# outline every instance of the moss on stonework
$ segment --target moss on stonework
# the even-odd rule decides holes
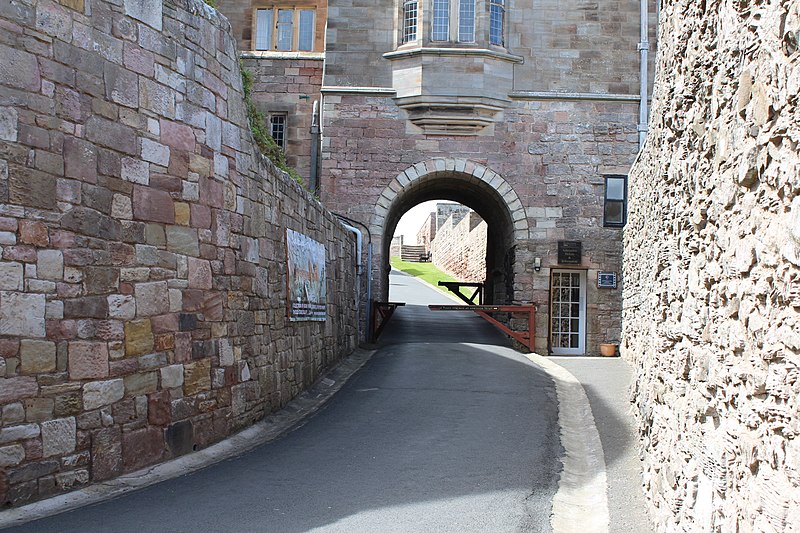
[[[252,99],[252,89],[254,81],[253,73],[248,70],[240,62],[240,68],[247,114],[253,136],[256,143],[259,149],[276,167],[285,172],[293,179],[303,187],[305,182],[295,169],[291,168],[287,163],[284,151],[280,148],[270,134],[268,130],[267,122],[264,114],[257,109]]]

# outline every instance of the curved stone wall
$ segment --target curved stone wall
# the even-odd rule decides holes
[[[639,368],[634,394],[646,451],[645,483],[658,531],[796,531],[800,522],[800,157],[797,146],[800,141],[800,7],[793,1],[740,2],[677,0],[664,3],[658,80],[647,145],[631,177],[629,221],[625,231],[625,272],[623,354]]]
[[[0,12],[0,278],[0,505],[17,504],[140,468],[206,446],[280,408],[356,345],[355,240],[330,213],[255,151],[244,110],[236,48],[227,21],[199,0],[43,0],[2,4]],[[328,311],[327,322],[290,322],[286,317],[286,228],[326,244]]]

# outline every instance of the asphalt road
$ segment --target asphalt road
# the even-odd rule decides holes
[[[41,520],[13,530],[37,532],[101,531],[105,532],[200,531],[483,532],[550,531],[549,517],[561,467],[554,385],[550,377],[521,355],[499,355],[491,350],[493,343],[508,344],[496,331],[471,313],[428,311],[421,303],[450,303],[434,291],[401,274],[391,275],[392,297],[405,299],[410,304],[398,310],[373,357],[321,411],[284,436],[239,457],[107,502]],[[477,343],[484,346],[464,346],[461,342]]]

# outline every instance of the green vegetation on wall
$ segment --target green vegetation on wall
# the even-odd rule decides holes
[[[276,167],[285,172],[298,183],[304,186],[304,182],[301,176],[296,171],[287,164],[284,152],[277,144],[269,133],[266,119],[263,113],[257,109],[252,99],[252,89],[254,81],[253,73],[244,68],[244,65],[240,64],[245,103],[249,122],[254,139],[260,150]]]

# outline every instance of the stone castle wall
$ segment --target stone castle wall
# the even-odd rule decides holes
[[[199,0],[61,0],[3,3],[0,12],[0,248],[0,505],[17,504],[127,472],[207,446],[284,405],[356,345],[355,274],[355,238],[303,190],[255,152],[245,113],[236,48],[227,21]],[[285,229],[290,228],[326,244],[328,313],[327,322],[290,322],[286,317]]]
[[[800,523],[800,159],[800,3],[783,1],[738,2],[675,0],[664,5],[658,79],[648,143],[631,176],[629,221],[625,233],[625,281],[623,355],[637,365],[638,377],[634,392],[645,450],[645,484],[658,531],[799,531]]]
[[[487,224],[473,211],[454,224],[453,215],[438,229],[436,236],[431,243],[432,261],[440,269],[461,281],[474,282],[484,282],[486,278],[486,264]]]

